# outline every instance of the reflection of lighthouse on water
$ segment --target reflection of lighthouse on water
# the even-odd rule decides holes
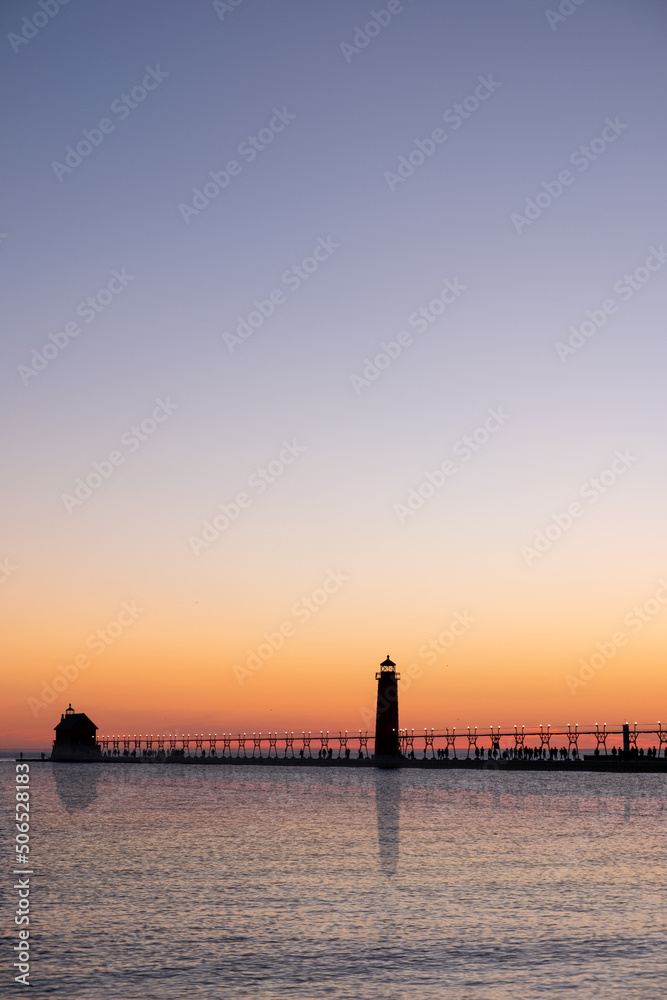
[[[380,867],[386,876],[396,875],[399,853],[399,832],[401,780],[401,770],[395,770],[377,769],[375,773],[375,789]]]

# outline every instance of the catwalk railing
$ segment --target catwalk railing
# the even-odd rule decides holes
[[[667,756],[667,730],[658,722],[656,727],[638,728],[637,723],[631,728],[607,728],[606,724],[587,729],[577,726],[528,728],[515,726],[509,730],[501,727],[431,730],[418,731],[403,729],[399,731],[399,751],[406,757],[420,756],[441,759],[464,757],[543,758],[575,758],[586,749],[606,754],[625,749],[642,754],[646,751],[656,756]],[[355,735],[345,731],[320,733],[268,732],[179,735],[100,736],[98,743],[103,753],[110,756],[193,756],[252,757],[256,756],[368,758],[374,743],[373,733],[359,730]]]

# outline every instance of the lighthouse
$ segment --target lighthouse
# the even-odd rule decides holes
[[[387,656],[386,660],[380,664],[380,671],[375,674],[378,682],[375,739],[375,757],[376,763],[390,763],[399,759],[398,693],[398,684],[399,676],[396,672],[396,664]]]

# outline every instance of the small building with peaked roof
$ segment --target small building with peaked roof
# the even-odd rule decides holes
[[[76,713],[70,703],[69,707],[61,716],[60,722],[54,727],[56,735],[51,756],[52,760],[90,759],[100,756],[100,750],[96,740],[97,727],[85,713]]]

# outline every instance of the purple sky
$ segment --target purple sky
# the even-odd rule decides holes
[[[231,630],[236,638],[219,653],[224,668],[273,621],[285,601],[315,585],[331,565],[345,565],[356,581],[355,599],[327,621],[332,633],[367,637],[411,657],[443,616],[469,603],[487,621],[500,613],[525,647],[524,625],[538,604],[554,640],[569,627],[554,607],[591,624],[591,643],[665,572],[665,187],[664,68],[667,10],[659,0],[587,0],[578,4],[516,0],[404,0],[403,4],[249,0],[214,4],[205,0],[74,0],[63,6],[5,0],[0,11],[4,49],[0,65],[5,141],[0,246],[4,309],[2,404],[5,437],[2,552],[19,568],[2,593],[8,623],[48,609],[72,637],[136,591],[153,607],[155,632],[212,589],[217,595],[205,627]],[[217,510],[244,490],[253,471],[279,456],[286,440],[306,450],[255,494],[237,529],[195,559],[191,539]],[[536,533],[576,500],[584,513],[551,551],[530,559]],[[79,505],[63,499],[113,451],[121,452],[112,474]],[[632,456],[595,501],[580,491],[614,461],[617,450]],[[457,467],[450,480],[421,506],[414,493],[449,458]],[[172,401],[168,416],[150,428],[157,400]],[[467,459],[464,437],[478,431]]]

